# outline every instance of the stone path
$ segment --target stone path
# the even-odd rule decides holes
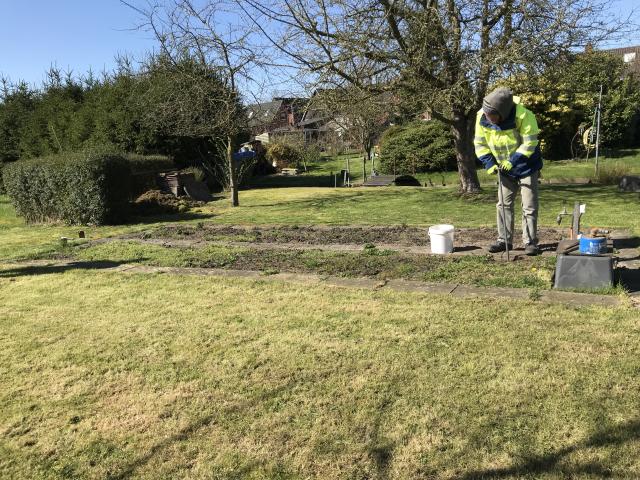
[[[88,242],[76,248],[85,248],[104,243],[124,241],[168,247],[189,248],[207,247],[211,245],[229,247],[248,248],[262,250],[320,250],[338,252],[363,252],[363,244],[336,243],[332,244],[321,244],[294,242],[255,242],[206,240],[195,238],[144,238],[137,234],[117,237],[105,238]],[[622,230],[614,230],[610,236],[613,240],[616,251],[617,265],[617,272],[632,297],[638,297],[640,303],[640,238],[632,237],[628,231]],[[421,255],[431,255],[429,245],[411,245],[392,243],[376,243],[375,247],[381,250],[391,250],[401,253]],[[483,244],[460,246],[450,255],[454,256],[475,255],[491,255]],[[520,260],[525,258],[524,251],[520,246],[511,251],[511,260]],[[555,256],[555,244],[543,245],[542,256]],[[504,252],[492,255],[499,260],[507,260]]]
[[[242,270],[174,267],[158,267],[130,264],[119,264],[100,262],[62,261],[36,261],[12,264],[9,269],[0,269],[0,277],[9,278],[15,276],[54,273],[77,269],[95,270],[128,274],[164,274],[208,276],[266,281],[291,282],[373,290],[387,290],[405,292],[442,294],[457,297],[477,297],[489,299],[505,298],[515,300],[528,300],[549,304],[558,303],[574,306],[599,306],[612,307],[625,305],[626,301],[617,296],[555,291],[532,291],[527,289],[488,287],[477,287],[459,284],[432,283],[395,279],[384,281],[368,278],[351,278],[311,274],[283,273],[267,274],[258,271]],[[640,307],[640,301],[633,305]]]

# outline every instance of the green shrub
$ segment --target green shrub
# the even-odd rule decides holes
[[[176,169],[176,166],[172,158],[164,155],[142,155],[129,153],[124,156],[129,162],[131,166],[132,174],[157,173]]]
[[[380,141],[380,168],[382,172],[394,174],[412,174],[424,172],[454,169],[456,164],[456,157],[452,135],[449,128],[441,122],[433,120],[428,122],[418,121],[400,126],[393,126],[386,130]]]
[[[295,146],[285,143],[269,143],[266,147],[266,155],[267,161],[278,169],[298,167],[303,158],[300,149]]]
[[[596,183],[604,185],[618,185],[623,177],[631,174],[631,167],[619,162],[610,164],[606,164],[599,166],[597,175],[594,175],[594,179]]]
[[[201,168],[192,166],[181,170],[180,173],[183,174],[192,174],[195,180],[200,182],[204,182],[206,179],[206,175],[203,169]]]
[[[307,165],[320,162],[322,159],[322,154],[318,146],[314,145],[306,145],[300,149],[301,153],[301,161]]]
[[[120,154],[101,151],[72,153],[30,160],[18,161],[6,166],[3,171],[3,177],[6,189],[18,214],[30,223],[36,222],[61,221],[71,224],[93,224],[118,223],[125,219],[128,212],[130,191],[131,169],[129,162]]]

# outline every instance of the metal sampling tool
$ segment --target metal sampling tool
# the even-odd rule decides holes
[[[508,240],[508,232],[506,226],[505,206],[504,203],[502,183],[502,174],[500,168],[498,168],[499,197],[501,205],[502,213],[501,218],[502,216],[502,226],[505,238],[504,237],[505,245],[505,249],[507,261],[510,261],[509,245]]]

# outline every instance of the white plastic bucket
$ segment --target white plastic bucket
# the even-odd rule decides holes
[[[453,253],[454,237],[454,226],[447,224],[440,224],[429,227],[429,233],[431,248],[431,253],[438,254]]]

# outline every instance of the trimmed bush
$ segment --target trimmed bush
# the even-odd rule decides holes
[[[412,174],[433,171],[440,171],[455,169],[456,157],[452,135],[449,128],[441,122],[433,120],[428,122],[418,121],[400,126],[394,126],[386,130],[380,141],[380,168],[382,172],[393,174]]]
[[[131,172],[130,162],[120,154],[101,152],[82,152],[15,162],[3,168],[4,184],[18,215],[23,216],[28,223],[55,221],[62,221],[69,224],[112,224],[122,222],[128,214],[130,192]]]
[[[266,147],[266,157],[268,162],[276,167],[277,169],[297,167],[302,160],[302,155],[299,149],[295,146],[285,143],[269,143]]]
[[[129,162],[131,166],[131,170],[133,174],[157,173],[167,171],[173,170],[177,168],[172,158],[164,155],[150,155],[126,154],[125,157]]]

